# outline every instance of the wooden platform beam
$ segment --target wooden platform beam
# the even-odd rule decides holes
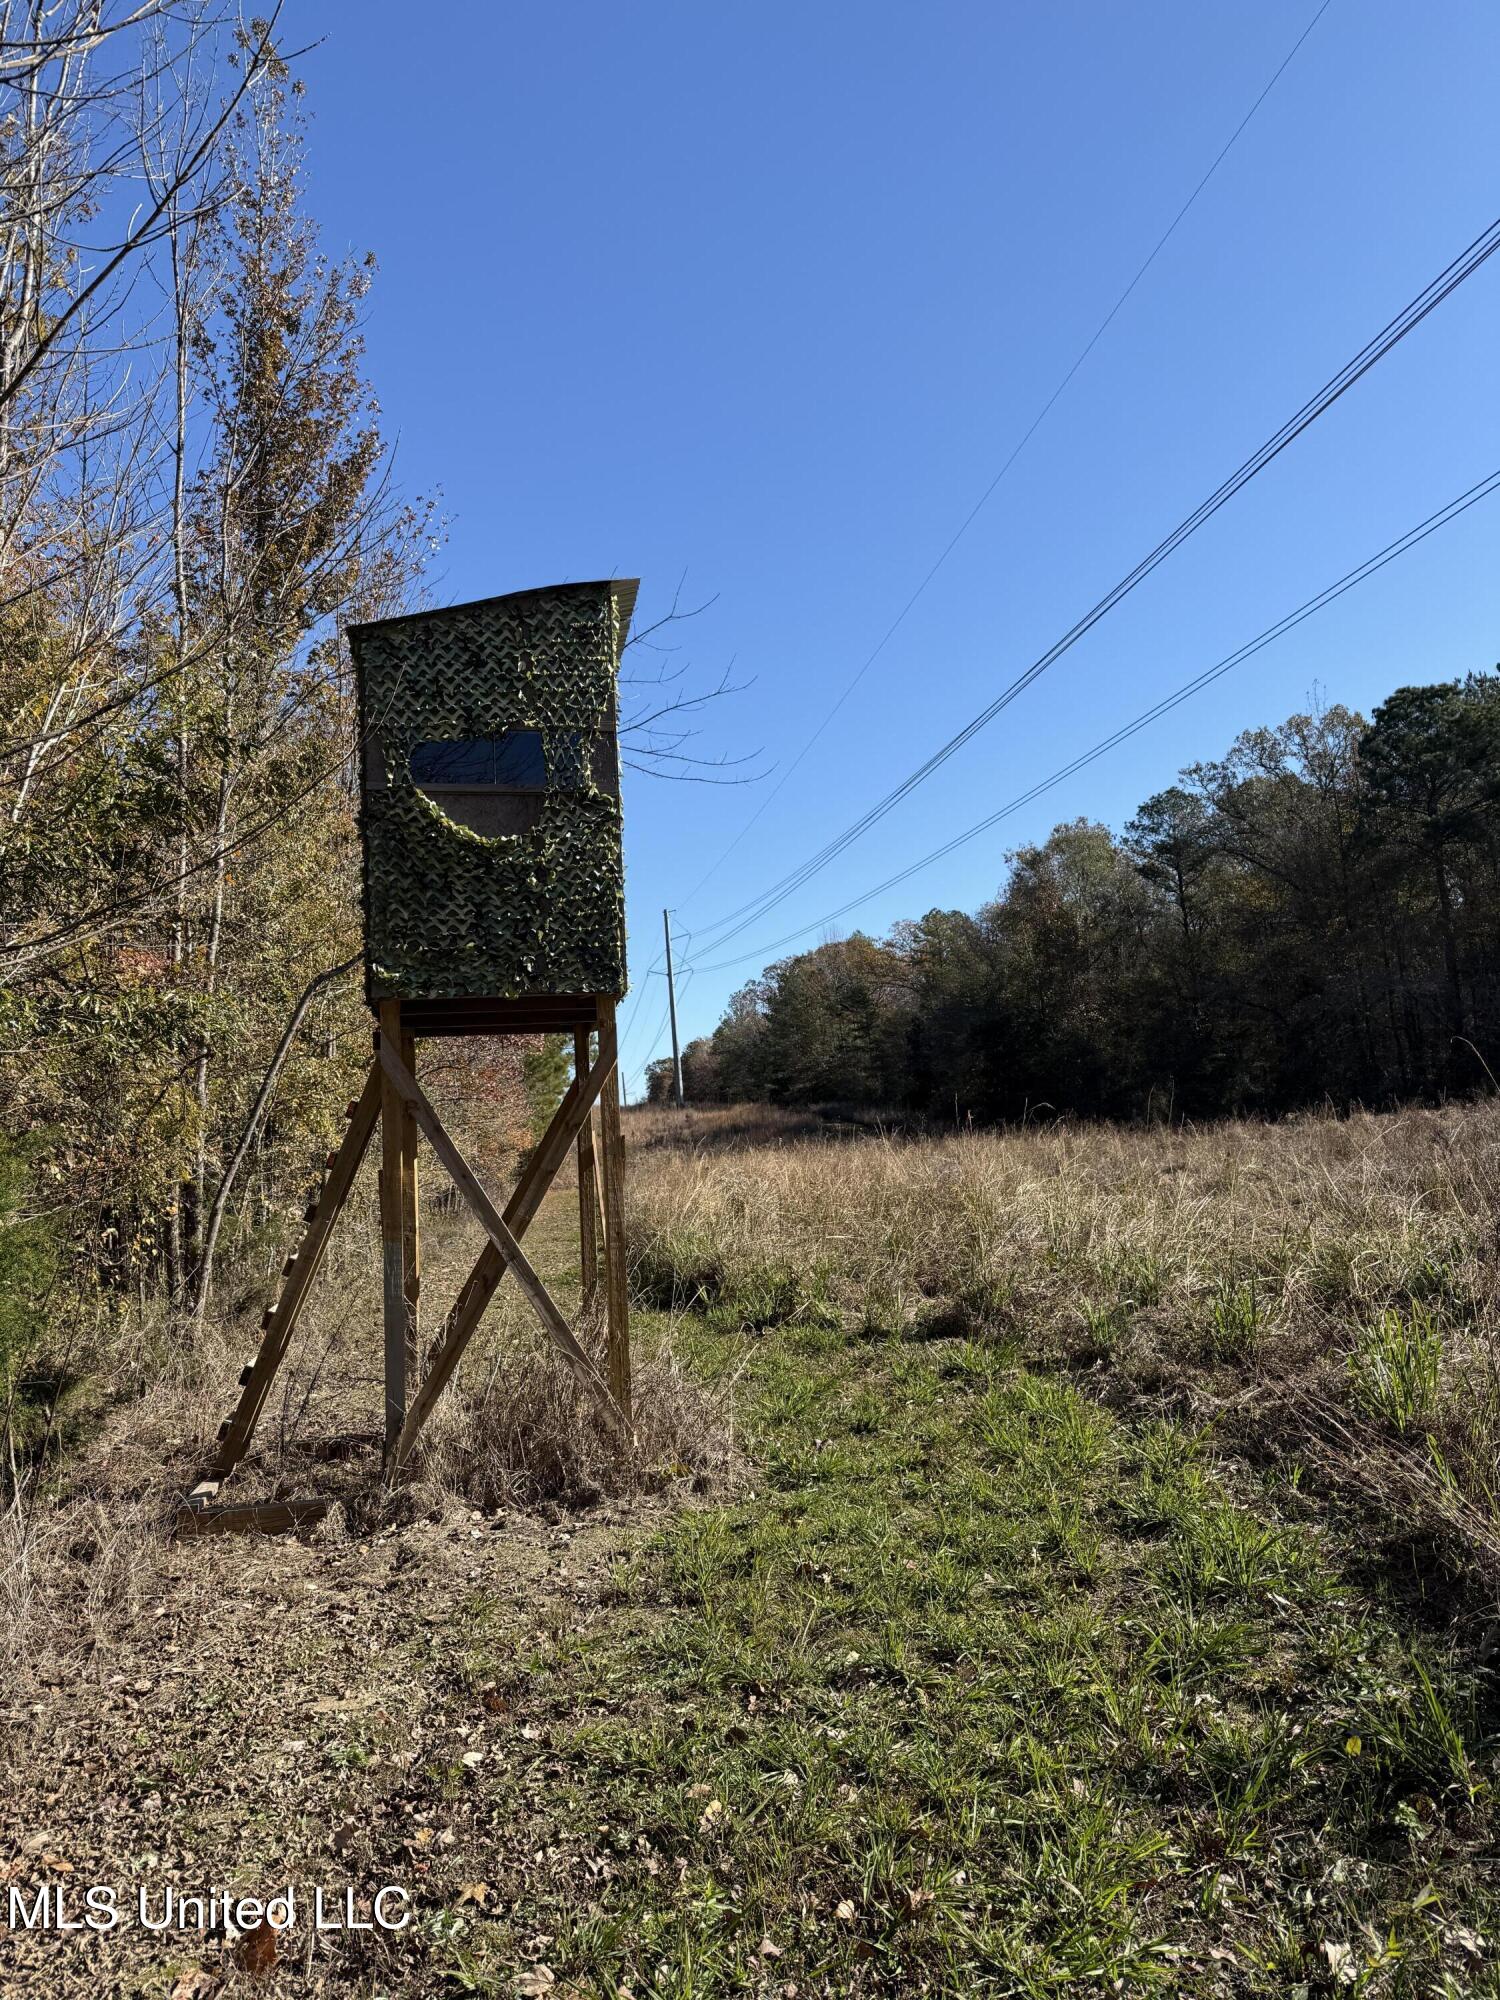
[[[328,1513],[334,1502],[330,1497],[315,1497],[220,1505],[194,1505],[191,1501],[179,1509],[175,1521],[175,1531],[180,1538],[194,1538],[226,1533],[247,1532],[282,1533],[316,1524]]]
[[[418,1151],[418,1125],[408,1105],[402,1116],[403,1224],[403,1297],[406,1335],[403,1404],[403,1422],[406,1397],[416,1380],[420,1364],[419,1316],[421,1283],[420,1177]],[[407,1027],[403,1008],[401,1059],[410,1073],[416,1075],[416,1038]]]
[[[598,1178],[594,1137],[594,1119],[592,1111],[579,1129],[576,1151],[580,1225],[580,1263],[582,1304],[585,1313],[593,1313],[598,1299],[600,1222]],[[574,1036],[575,1077],[585,1076],[592,1061],[592,1032],[580,1029]]]
[[[547,1333],[602,1411],[629,1437],[631,1433],[631,1386],[623,1205],[623,1159],[614,1003],[590,997],[555,1002],[574,1032],[575,1077],[502,1211],[498,1211],[422,1090],[415,1072],[416,1021],[399,1001],[381,1002],[378,1054],[317,1197],[307,1211],[307,1233],[285,1268],[281,1296],[264,1317],[261,1349],[244,1371],[236,1410],[221,1428],[213,1463],[177,1512],[177,1532],[192,1536],[241,1531],[279,1532],[315,1523],[335,1503],[327,1496],[225,1504],[220,1492],[249,1445],[329,1240],[379,1119],[382,1124],[381,1210],[385,1381],[385,1456],[388,1477],[403,1465],[506,1270],[512,1270]],[[421,1384],[412,1396],[422,1272],[416,1137],[426,1136],[488,1237],[433,1346]],[[597,1300],[602,1282],[608,1322],[608,1381],[603,1378],[521,1248],[521,1238],[572,1148],[578,1150],[581,1253],[586,1304]],[[518,1006],[494,1003],[510,1032],[537,1032]],[[443,1025],[449,1033],[493,1032],[457,1011]],[[598,1052],[590,1059],[590,1037],[597,1020]]]
[[[406,1415],[408,1330],[406,1262],[407,1201],[403,1130],[403,1104],[388,1071],[382,1065],[380,1111],[382,1142],[380,1180],[383,1328],[384,1431],[386,1458],[390,1458]],[[400,1000],[381,1001],[379,1011],[381,1053],[390,1048],[399,1051],[402,1035]]]
[[[413,1033],[427,1038],[491,1034],[571,1033],[597,1026],[598,1002],[595,996],[530,995],[517,998],[411,998],[401,1001],[403,1020]]]

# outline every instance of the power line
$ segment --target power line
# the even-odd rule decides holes
[[[1134,735],[1236,667],[1499,489],[1500,473],[1498,469],[1212,667],[1208,668],[1072,761],[920,859],[815,920],[744,955],[699,967],[706,972],[731,968],[766,955],[822,927],[943,858]]]
[[[672,1046],[673,1094],[678,1110],[683,1108],[683,1082],[678,1027],[670,918],[670,910],[663,909],[665,972],[667,985]]]
[[[662,971],[663,953],[659,951],[640,977],[626,1022],[619,1035],[618,1042],[619,1055],[622,1060],[627,1043],[640,1011],[641,1004],[647,989],[645,982],[652,976],[656,976]],[[683,933],[689,950],[696,934],[689,926]]]
[[[620,1031],[617,1044],[617,1051],[622,1054],[634,1024],[647,988],[645,983],[656,971],[660,964],[660,953],[641,975],[625,1025]]]
[[[1167,244],[1332,2],[1323,1],[1146,257],[916,587],[798,753],[741,828],[677,907],[682,908],[692,901],[753,828],[818,741],[881,654],[977,518]]]
[[[668,1025],[668,1014],[665,1008],[655,1030],[647,1045],[647,1053],[638,1064],[631,1065],[630,1075],[643,1077],[653,1058]],[[686,974],[683,983],[686,984]]]
[[[632,1067],[629,1073],[632,1077],[639,1076],[644,1086],[647,1073],[669,1025],[668,1011],[664,1012],[648,1045],[647,1053],[640,1063]],[[682,991],[686,992],[694,975],[690,968],[682,973]]]
[[[974,737],[1073,646],[1321,416],[1500,248],[1500,218],[1495,219],[1379,332],[1079,620],[946,743],[847,828],[771,888],[700,931],[723,933],[712,948],[716,949],[744,931],[833,860]]]

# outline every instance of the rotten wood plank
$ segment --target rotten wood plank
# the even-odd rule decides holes
[[[269,1533],[286,1532],[315,1524],[323,1518],[334,1503],[331,1497],[315,1497],[201,1507],[185,1505],[178,1510],[174,1521],[175,1532],[179,1538],[199,1538],[217,1534],[257,1532]]]

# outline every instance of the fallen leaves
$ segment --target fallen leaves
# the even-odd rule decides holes
[[[181,1974],[170,1989],[169,2000],[209,2000],[209,1996],[217,1992],[222,1983],[221,1976],[204,1968],[195,1968]]]
[[[307,1712],[316,1715],[353,1713],[372,1707],[376,1697],[372,1694],[358,1694],[341,1697],[325,1696],[314,1699],[307,1707]]]
[[[263,1920],[244,1934],[234,1948],[234,1959],[239,1968],[250,1976],[256,1978],[268,1976],[278,1962],[279,1956],[275,1928],[267,1921]]]
[[[1328,1962],[1330,1976],[1337,1985],[1353,1985],[1359,1977],[1359,1967],[1353,1947],[1341,1941],[1324,1940],[1319,1947]]]

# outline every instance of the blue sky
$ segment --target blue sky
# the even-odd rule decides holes
[[[441,491],[451,533],[434,591],[441,602],[573,577],[639,574],[642,616],[713,599],[677,636],[688,675],[750,683],[705,715],[700,748],[786,769],[907,599],[1317,9],[1318,1],[790,6],[453,4],[426,16],[402,0],[291,0],[290,31],[326,39],[307,57],[313,202],[331,250],[374,250],[382,267],[368,314],[369,365],[408,488]],[[688,896],[770,789],[627,780],[626,846],[632,975],[629,1081],[661,1046],[660,909],[675,904],[684,959],[735,958],[849,899],[1043,776],[1500,465],[1497,257],[1021,700],[833,866],[719,954],[708,931],[883,794],[1057,637],[1500,212],[1493,111],[1500,17],[1490,5],[1334,0],[1127,305],[843,710],[734,851]],[[1323,698],[1368,708],[1394,685],[1493,665],[1500,656],[1499,497],[1114,754],[948,859],[841,921],[873,931],[935,906],[974,908],[1003,880],[1005,850],[1081,813],[1117,827],[1187,761],[1220,753],[1236,732]],[[695,974],[680,995],[684,1035],[705,1031],[759,958]]]

